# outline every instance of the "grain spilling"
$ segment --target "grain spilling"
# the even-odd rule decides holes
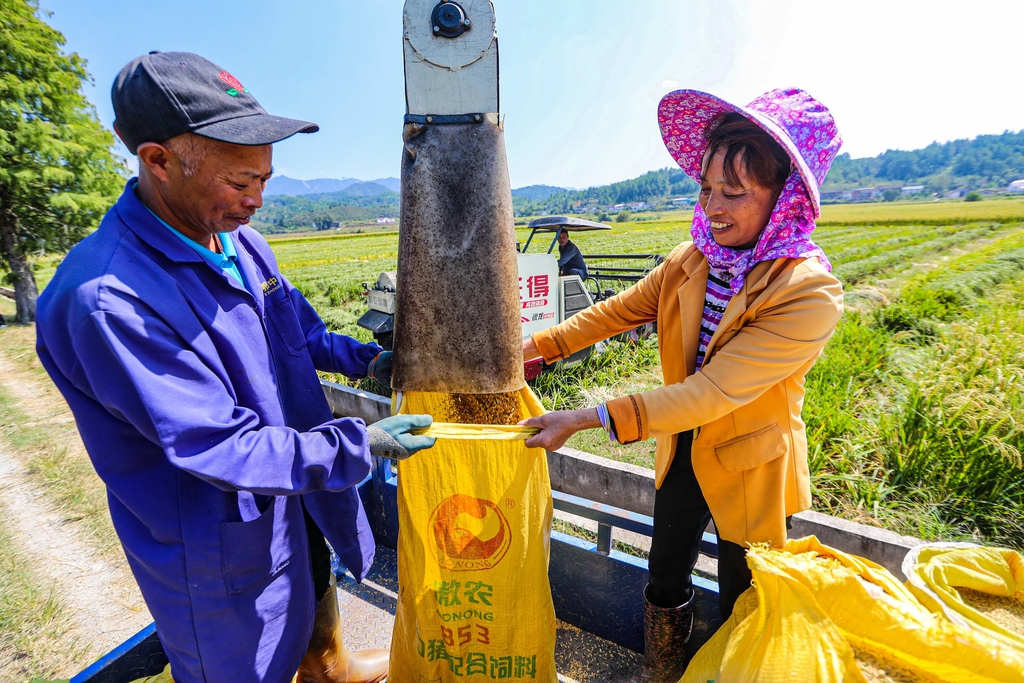
[[[504,425],[516,425],[522,418],[522,410],[518,391],[513,392],[490,394],[461,394],[457,393],[447,394],[443,404],[443,414],[435,416],[438,420],[463,424]]]

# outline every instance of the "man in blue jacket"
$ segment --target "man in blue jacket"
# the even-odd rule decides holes
[[[560,276],[577,275],[582,279],[586,280],[588,276],[588,272],[585,260],[578,247],[569,238],[567,230],[560,230],[557,239],[559,246],[559,256],[558,260],[559,272]]]
[[[354,486],[369,473],[371,454],[402,458],[434,442],[409,431],[430,425],[430,416],[395,416],[368,427],[360,419],[333,419],[315,370],[389,379],[389,358],[379,347],[328,332],[312,307],[281,273],[267,241],[246,225],[262,203],[261,193],[271,173],[272,144],[298,132],[315,133],[317,125],[269,115],[234,76],[195,54],[151,53],[127,64],[113,85],[115,129],[139,162],[139,172],[97,229],[68,254],[38,302],[38,354],[72,409],[86,448],[107,489],[111,518],[152,615],[176,682],[289,682],[298,669],[300,681],[364,683],[382,680],[387,672],[387,651],[352,654],[343,645],[325,535],[355,578],[362,580],[373,561],[374,541]]]

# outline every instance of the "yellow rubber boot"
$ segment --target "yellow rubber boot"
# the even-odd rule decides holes
[[[298,683],[378,683],[387,677],[389,669],[389,651],[385,649],[372,649],[353,653],[344,646],[335,577],[332,572],[329,588],[317,607],[312,635],[307,651],[300,664],[296,679]]]

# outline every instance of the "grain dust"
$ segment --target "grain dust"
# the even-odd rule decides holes
[[[516,425],[522,418],[521,405],[519,391],[491,394],[447,394],[444,398],[442,405],[444,416],[436,416],[439,420],[462,424],[499,425]]]
[[[868,683],[928,683],[930,679],[923,678],[903,667],[885,662],[866,650],[854,647],[854,653],[855,659],[864,677]]]

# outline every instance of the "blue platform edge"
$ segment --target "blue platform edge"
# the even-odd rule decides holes
[[[636,652],[643,652],[643,592],[647,582],[647,562],[643,558],[612,549],[602,553],[595,543],[553,530],[551,535],[549,579],[556,614],[559,619]],[[153,623],[71,679],[70,683],[129,683],[134,679],[159,673],[169,661],[161,648]],[[390,461],[376,458],[372,473],[357,486],[378,545],[396,549],[398,538],[397,479]],[[610,526],[650,536],[654,521],[649,517],[554,491],[555,508]],[[693,632],[688,650],[697,648],[709,638],[721,623],[718,607],[718,584],[695,574],[693,578],[696,596]],[[714,536],[706,533],[701,550],[707,554],[718,555]],[[345,571],[334,556],[334,570],[340,574]]]

